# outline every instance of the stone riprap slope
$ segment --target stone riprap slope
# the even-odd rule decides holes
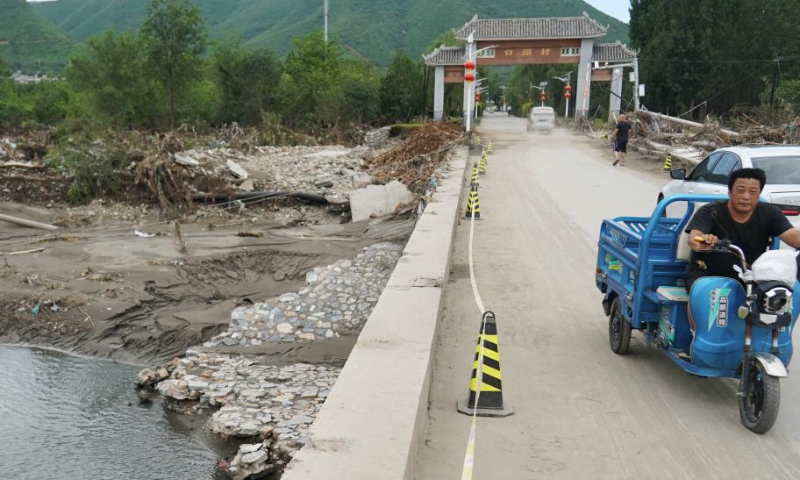
[[[206,426],[211,432],[222,435],[252,439],[250,443],[241,446],[238,453],[226,468],[232,478],[241,478],[271,471],[284,465],[298,449],[308,442],[307,431],[321,407],[341,370],[338,366],[299,364],[281,367],[259,364],[257,359],[188,350],[185,358],[179,360],[169,379],[158,383],[158,390],[162,395],[177,400],[198,400],[202,406],[222,407],[213,414]]]
[[[261,303],[237,308],[232,314],[230,329],[205,343],[203,347],[236,346],[259,346],[267,342],[307,342],[332,338],[350,332],[356,334],[368,319],[396,264],[402,253],[402,246],[389,243],[380,243],[368,247],[352,261],[342,260],[326,267],[315,268],[306,274],[306,287],[296,293],[288,293]]]

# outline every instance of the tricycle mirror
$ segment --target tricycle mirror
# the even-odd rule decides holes
[[[674,169],[670,171],[670,174],[672,179],[681,180],[685,180],[686,176],[686,169]]]

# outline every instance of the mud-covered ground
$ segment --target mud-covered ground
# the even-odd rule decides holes
[[[307,270],[356,256],[363,247],[378,241],[401,240],[409,234],[414,223],[404,216],[352,224],[333,223],[337,215],[321,212],[319,206],[294,204],[241,212],[205,207],[179,224],[180,237],[173,223],[159,221],[158,211],[147,207],[96,204],[74,209],[24,206],[16,203],[1,203],[0,213],[63,226],[56,233],[0,223],[0,342],[44,345],[90,355],[141,363],[156,363],[184,353],[188,346],[199,344],[227,328],[233,308],[300,288]],[[317,219],[327,214],[331,223],[308,226],[301,219],[305,209]]]
[[[184,150],[181,136],[143,137],[142,152],[131,150],[132,164],[119,172],[120,188],[81,208],[67,204],[73,179],[55,163],[42,161],[48,155],[46,138],[0,139],[7,148],[0,156],[0,214],[58,226],[56,231],[37,230],[0,220],[0,343],[34,344],[143,364],[160,363],[227,330],[232,311],[238,306],[262,301],[301,288],[308,270],[355,257],[363,248],[377,242],[406,240],[414,225],[410,213],[350,224],[349,193],[358,188],[400,179],[410,187],[416,199],[424,196],[447,145],[461,140],[461,128],[432,123],[401,138],[387,139],[388,129],[367,145],[350,148],[336,146],[262,147],[234,150],[229,143]],[[223,197],[217,205],[200,203],[204,194]],[[346,342],[321,354],[335,356],[347,348]],[[289,357],[303,355],[280,348],[274,354]],[[231,201],[242,193],[252,195],[248,200]],[[281,193],[274,198],[258,197],[264,192]],[[306,200],[289,196],[297,191],[306,194]],[[111,145],[98,140],[98,147]]]

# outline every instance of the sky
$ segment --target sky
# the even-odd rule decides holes
[[[619,19],[626,23],[628,23],[630,19],[628,10],[630,6],[630,0],[585,0],[585,1],[601,11]]]

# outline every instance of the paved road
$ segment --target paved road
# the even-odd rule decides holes
[[[735,381],[724,379],[701,379],[684,373],[654,349],[645,349],[635,333],[631,354],[619,358],[608,349],[607,324],[594,283],[596,240],[601,219],[609,216],[650,213],[665,177],[637,169],[634,159],[625,169],[610,166],[610,152],[590,139],[560,130],[549,136],[526,134],[524,120],[498,116],[485,119],[481,130],[496,146],[480,189],[481,221],[475,226],[475,271],[484,303],[497,314],[505,397],[516,407],[516,415],[502,419],[478,419],[475,479],[714,479],[743,478],[800,479],[800,374],[783,381],[782,409],[774,430],[763,436],[752,434],[739,423]],[[467,262],[468,222],[462,222],[457,231],[450,282],[447,287],[433,378],[427,438],[417,458],[417,480],[458,479],[471,420],[455,411],[456,400],[466,396],[480,315],[471,294]]]

